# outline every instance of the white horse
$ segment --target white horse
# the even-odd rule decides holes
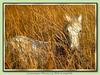
[[[9,43],[11,45],[12,49],[11,53],[12,51],[13,55],[16,51],[17,50],[20,55],[19,57],[23,58],[23,62],[26,63],[24,62],[28,63],[28,58],[29,60],[28,56],[29,57],[33,58],[35,62],[34,65],[35,63],[35,67],[36,69],[38,65],[39,67],[43,68],[47,61],[48,53],[47,47],[49,46],[49,43],[46,41],[35,40],[31,38],[24,36],[17,36],[13,38],[12,38]],[[79,48],[79,33],[82,29],[81,22],[82,18],[81,14],[79,17],[74,17],[72,18],[66,15],[66,19],[68,22],[67,27],[65,24],[64,30],[63,30],[66,34],[68,30],[69,34],[69,36],[71,43],[70,45],[71,49],[77,48],[78,50]]]
[[[72,18],[67,15],[66,14],[66,19],[68,22],[68,23],[66,26],[65,24],[64,31],[66,34],[68,31],[69,35],[68,33],[71,43],[70,46],[72,49],[77,48],[78,50],[79,46],[79,34],[82,29],[81,21],[82,23],[81,19],[82,21],[82,15],[81,15],[78,17],[72,17]],[[23,43],[24,46],[24,42],[28,43],[31,42],[32,44],[31,43],[32,48],[34,48],[35,49],[44,45],[47,45],[49,43],[45,41],[34,40],[31,38],[29,38],[25,36],[17,36],[13,38],[11,42],[13,42],[13,44],[16,43]],[[65,39],[65,41],[66,41],[66,40]],[[15,43],[15,41],[16,41],[16,42]]]

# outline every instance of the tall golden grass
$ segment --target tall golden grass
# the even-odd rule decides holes
[[[7,45],[5,48],[5,69],[67,69],[73,70],[71,69],[96,69],[96,52],[95,47],[96,49],[95,42],[96,41],[95,34],[95,28],[96,24],[95,19],[96,19],[95,12],[95,5],[90,5],[86,4],[88,5],[5,5],[5,42]],[[64,25],[68,23],[67,22],[64,16],[67,14],[71,16],[78,15],[82,14],[82,30],[80,34],[80,45],[81,49],[79,52],[78,50],[72,51],[66,44],[62,43],[61,47],[57,49],[53,47],[57,46],[56,45],[55,34],[59,35],[60,36],[59,38],[63,40],[64,36],[65,38],[63,31]],[[31,50],[31,53],[33,53],[33,55],[29,56],[30,53],[27,48],[23,54],[22,52],[22,54],[18,52],[18,48],[14,49],[14,47],[8,42],[13,38],[17,36],[26,36],[31,38],[35,40],[39,40],[46,41],[49,43],[48,47],[45,49],[44,50],[46,51],[46,55],[38,57],[38,59],[37,60],[34,54],[36,54],[33,52]],[[43,65],[39,64],[41,61],[46,63]],[[45,57],[47,58],[43,59],[41,58]],[[24,61],[26,58],[27,62]],[[12,51],[13,48],[14,50]],[[29,45],[28,43],[27,45]]]

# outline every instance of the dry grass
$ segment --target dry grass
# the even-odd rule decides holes
[[[5,38],[7,46],[6,45],[5,52],[5,68],[8,69],[14,68],[19,69],[60,69],[95,69],[96,64],[95,61],[96,58],[95,57],[96,52],[95,49],[95,26],[96,22],[95,21],[95,6],[93,5],[52,5],[44,5],[46,6],[38,5],[20,5],[6,5],[5,8]],[[54,48],[56,46],[55,35],[55,34],[59,35],[63,42],[63,38],[65,37],[63,32],[63,28],[66,22],[67,22],[64,17],[65,14],[67,14],[71,16],[78,15],[82,14],[82,31],[80,35],[80,43],[81,49],[80,51],[76,50],[75,51],[71,51],[69,47],[63,43],[62,42],[62,47],[58,48],[58,50]],[[47,41],[49,42],[49,46],[45,49],[42,50],[46,51],[46,54],[40,55],[37,60],[35,53],[36,52],[28,51],[26,48],[25,52],[21,53],[20,54],[17,47],[14,48],[9,42],[11,39],[15,37],[16,36],[26,36],[31,38],[35,40],[42,40]],[[44,62],[46,63],[41,65],[40,61]],[[26,58],[27,62],[24,61]],[[39,51],[43,49],[38,50]],[[32,53],[32,55],[29,54]],[[29,45],[28,43],[27,45]],[[43,59],[44,58],[46,59]]]

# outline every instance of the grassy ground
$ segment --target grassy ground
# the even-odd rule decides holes
[[[42,5],[44,6],[38,5],[25,5],[27,6],[21,5],[6,5],[5,8],[5,41],[7,42],[7,46],[5,49],[5,68],[7,69],[12,68],[16,68],[35,69],[42,69],[40,68],[47,69],[88,69],[95,69],[96,64],[95,59],[96,52],[95,48],[95,23],[96,25],[95,18],[95,6],[93,5],[52,5]],[[63,28],[66,22],[67,22],[64,16],[67,14],[71,16],[78,15],[82,14],[82,30],[80,34],[80,47],[81,47],[80,51],[76,50],[75,51],[71,51],[69,47],[66,45],[62,43],[63,48],[59,47],[57,51],[54,47],[56,46],[55,42],[55,38],[54,35],[57,34],[59,35],[62,40],[63,40],[64,35],[63,30]],[[32,51],[33,55],[29,56],[30,52],[25,49],[26,50],[24,54],[23,52],[22,54],[18,52],[18,48],[14,47],[17,48],[12,52],[13,47],[9,42],[14,36],[26,36],[35,40],[41,40],[48,41],[49,43],[49,47],[47,49],[44,49],[46,52],[46,55],[42,57],[41,55],[40,55],[37,60],[34,54],[36,54],[33,52]],[[40,64],[41,61],[46,63],[43,65]],[[44,60],[38,61],[43,58],[43,57],[46,57]],[[26,58],[27,62],[24,61]],[[27,45],[29,45],[28,43]]]

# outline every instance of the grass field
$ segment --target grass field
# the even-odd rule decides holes
[[[5,64],[5,69],[64,69],[68,70],[79,69],[91,69],[95,70],[96,68],[96,49],[95,43],[96,45],[96,37],[95,39],[96,32],[95,34],[96,28],[96,14],[95,16],[96,12],[95,9],[96,9],[95,5],[90,5],[86,4],[88,5],[5,5],[5,14],[4,12],[5,18],[5,41]],[[72,16],[82,15],[82,31],[81,31],[79,40],[81,49],[79,51],[77,50],[72,51],[66,44],[62,43],[62,48],[55,49],[56,43],[55,38],[55,34],[58,34],[62,40],[63,41],[64,34],[63,31],[64,25],[68,23],[67,22],[64,16],[65,16],[65,14]],[[12,46],[9,42],[12,38],[16,37],[17,36],[26,36],[35,40],[38,40],[45,41],[49,42],[48,47],[42,51],[42,49],[37,50],[41,52],[45,51],[46,53],[43,54],[38,56],[38,58],[36,58],[35,54],[36,53],[31,51],[34,54],[30,56],[30,52],[28,49],[23,50],[26,52],[22,53],[22,54],[18,52],[18,48]],[[41,62],[45,62],[45,64],[41,64]],[[23,60],[27,60],[27,62],[26,62]],[[29,45],[30,48],[30,44],[26,44]],[[13,51],[11,50],[14,49]]]

